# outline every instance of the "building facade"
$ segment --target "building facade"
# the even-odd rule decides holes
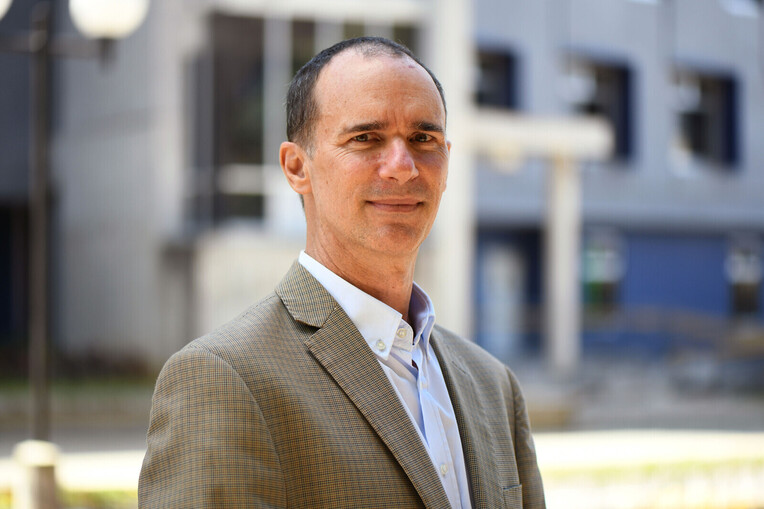
[[[475,36],[482,65],[494,67],[499,60],[505,68],[485,94],[483,102],[533,113],[566,112],[604,115],[614,129],[615,147],[610,161],[582,165],[583,215],[581,290],[585,320],[583,342],[590,351],[628,348],[665,355],[683,344],[725,342],[764,318],[762,277],[764,158],[760,136],[764,99],[761,2],[739,1],[620,1],[575,0],[556,2],[476,2]],[[478,284],[478,337],[514,335],[522,348],[537,346],[536,307],[543,303],[539,253],[543,250],[542,231],[544,172],[527,165],[510,174],[498,172],[491,164],[477,163],[477,171]],[[520,304],[520,313],[502,314],[496,300]],[[526,317],[527,326],[515,320],[514,316]]]
[[[447,200],[452,202],[423,249],[418,278],[433,293],[440,321],[475,339],[504,359],[543,351],[544,226],[550,161],[541,159],[515,160],[473,150],[465,134],[484,112],[509,112],[530,116],[597,116],[606,120],[613,130],[613,153],[606,161],[578,161],[582,187],[580,295],[584,317],[580,340],[586,352],[634,350],[664,356],[686,345],[725,343],[742,331],[759,330],[764,322],[764,142],[764,14],[758,0],[391,0],[377,13],[355,0],[265,2],[257,0],[163,0],[152,2],[148,18],[138,32],[117,45],[110,62],[70,61],[55,63],[53,168],[56,193],[54,212],[54,340],[59,350],[73,356],[91,353],[135,357],[155,366],[193,337],[229,319],[271,291],[303,246],[304,222],[298,200],[285,183],[278,166],[278,146],[285,136],[284,99],[290,75],[318,50],[344,38],[359,35],[383,35],[407,44],[442,77],[449,96],[449,131],[456,134]],[[0,234],[4,237],[0,263],[4,279],[0,325],[10,331],[23,330],[23,292],[25,156],[16,154],[0,161]],[[2,148],[11,146],[26,120],[23,78],[3,82]],[[1,57],[0,74],[18,73],[23,64]],[[17,0],[0,31],[18,22],[23,1]],[[74,32],[66,13],[59,12],[58,32]]]

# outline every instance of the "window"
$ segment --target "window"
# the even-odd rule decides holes
[[[393,25],[393,40],[404,45],[412,51],[415,55],[419,55],[418,48],[419,50],[418,37],[419,35],[416,27],[409,25]]]
[[[365,36],[365,28],[363,23],[357,22],[345,22],[343,25],[343,38],[347,39]]]
[[[22,339],[26,336],[28,313],[28,296],[27,292],[29,287],[28,275],[29,263],[28,259],[29,229],[27,215],[27,208],[23,205],[11,205],[3,202],[0,206],[0,353],[12,353],[4,348],[16,344],[21,352],[21,346],[25,343]],[[8,363],[0,361],[0,365],[4,369],[11,367]]]
[[[632,72],[628,66],[615,63],[600,62],[580,57],[571,57],[567,63],[563,92],[573,111],[579,114],[598,116],[607,120],[613,128],[615,138],[614,157],[621,160],[629,158],[632,154],[632,128],[633,124],[632,91]]]
[[[518,65],[516,55],[510,51],[499,49],[479,49],[477,57],[478,71],[475,100],[478,105],[509,109],[518,109]]]
[[[301,20],[296,20],[292,22],[292,76],[306,63],[311,59],[315,51],[315,23],[311,21]]]
[[[744,17],[754,17],[758,15],[758,11],[764,3],[764,0],[719,0],[723,8],[728,12],[733,15]]]
[[[696,160],[717,168],[730,168],[738,162],[738,93],[736,80],[732,76],[700,73],[685,69],[675,71],[674,80],[674,106],[676,114],[675,134],[672,143],[674,153],[679,161]]]
[[[725,270],[729,284],[731,300],[730,304],[732,316],[738,317],[755,316],[759,314],[762,308],[760,297],[762,293],[763,266],[762,259],[762,247],[760,242],[755,238],[733,241],[729,250],[725,263]]]
[[[215,222],[233,218],[261,218],[264,213],[264,197],[259,186],[238,185],[247,182],[259,181],[263,156],[263,20],[259,18],[238,17],[216,14],[212,18],[213,64],[213,108],[214,142],[213,146],[214,186],[212,213]]]
[[[582,260],[583,292],[583,300],[587,311],[603,313],[614,311],[618,308],[620,288],[624,273],[623,250],[619,236],[609,231],[599,231],[588,234]]]

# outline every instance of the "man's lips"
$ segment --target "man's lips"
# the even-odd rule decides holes
[[[378,210],[392,212],[409,212],[414,210],[423,202],[415,198],[386,198],[384,199],[367,200],[369,204]]]

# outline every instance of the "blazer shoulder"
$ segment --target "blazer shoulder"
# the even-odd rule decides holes
[[[504,371],[509,369],[506,365],[476,343],[465,338],[439,325],[435,325],[434,330],[437,337],[438,344],[441,349],[447,349],[453,352],[456,358],[461,359],[467,364],[472,364],[476,363],[486,368],[500,371]]]
[[[221,358],[234,365],[241,360],[266,355],[272,358],[280,353],[303,343],[299,339],[311,335],[316,329],[294,320],[278,295],[273,292],[247,309],[235,318],[206,334],[192,341],[181,350],[205,350]]]
[[[504,393],[506,397],[513,399],[516,395],[522,395],[522,390],[520,384],[515,374],[510,367],[477,344],[440,326],[436,326],[434,333],[436,334],[436,348],[440,362],[456,366],[486,387],[491,386]]]

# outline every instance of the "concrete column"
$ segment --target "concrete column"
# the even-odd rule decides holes
[[[55,469],[58,457],[58,448],[53,444],[49,442],[33,440],[29,440],[19,443],[14,450],[14,458],[19,472],[12,493],[13,509],[54,509],[58,507],[56,492]]]
[[[574,372],[579,362],[581,348],[580,343],[581,321],[579,273],[580,259],[581,205],[581,193],[580,172],[572,158],[559,156],[554,159],[548,174],[547,183],[548,188],[544,262],[545,286],[545,341],[546,357],[554,373],[561,376],[568,376]]]
[[[472,337],[473,333],[472,313],[473,309],[472,279],[474,260],[475,213],[473,203],[474,186],[473,153],[469,129],[472,116],[472,70],[474,66],[474,43],[472,35],[472,3],[465,0],[431,0],[433,16],[427,29],[425,50],[420,56],[440,80],[445,90],[448,110],[447,137],[453,144],[450,158],[448,184],[428,247],[433,254],[435,287],[431,290],[439,323],[461,334]]]

